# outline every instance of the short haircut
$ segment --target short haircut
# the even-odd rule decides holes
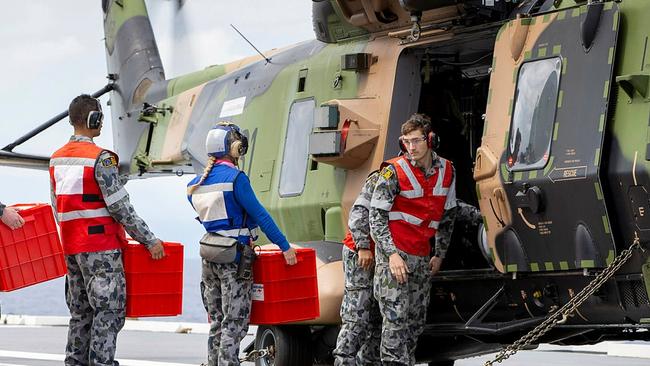
[[[81,94],[73,99],[70,104],[68,110],[69,117],[71,122],[74,126],[81,126],[86,124],[87,119],[90,112],[94,111],[98,111],[100,108],[98,100],[87,94]]]
[[[428,136],[429,133],[432,132],[431,119],[424,114],[414,113],[401,127],[401,134],[405,135],[419,129],[423,132],[424,136]]]

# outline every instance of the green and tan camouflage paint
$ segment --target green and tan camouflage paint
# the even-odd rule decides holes
[[[479,199],[479,204],[484,217],[490,251],[496,268],[502,272],[506,272],[502,261],[497,252],[495,245],[496,236],[507,226],[512,222],[511,209],[503,187],[503,175],[505,167],[501,166],[500,160],[507,147],[516,82],[516,72],[521,64],[526,58],[526,52],[531,52],[537,38],[551,22],[535,21],[544,17],[514,19],[504,25],[499,32],[495,44],[484,130],[481,147],[478,149],[474,177],[477,183],[477,192]],[[558,14],[551,14],[551,20],[555,18]]]

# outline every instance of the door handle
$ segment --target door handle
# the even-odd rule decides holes
[[[491,198],[489,201],[493,214],[501,226],[504,227],[511,221],[507,213],[506,198],[505,191],[501,188],[497,188],[493,190],[493,196],[496,202],[496,205],[494,205]]]
[[[543,195],[542,191],[539,187],[535,186],[530,187],[528,184],[524,184],[521,191],[518,191],[515,196],[515,206],[518,208],[527,208],[533,213],[538,213],[543,211]]]

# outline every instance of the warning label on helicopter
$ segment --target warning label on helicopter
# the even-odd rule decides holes
[[[264,301],[264,285],[262,284],[253,284],[252,287],[252,300],[255,301]]]
[[[572,180],[581,179],[586,179],[587,173],[587,166],[575,166],[577,167],[555,168],[548,174],[548,178],[554,183],[560,181]]]

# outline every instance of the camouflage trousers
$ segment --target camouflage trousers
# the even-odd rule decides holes
[[[374,292],[383,318],[381,346],[381,359],[383,364],[394,365],[415,365],[415,351],[419,335],[423,332],[430,298],[431,280],[431,275],[429,267],[429,257],[424,257],[407,254],[398,250],[410,270],[407,282],[400,285],[390,271],[387,258],[378,258],[374,281]]]
[[[122,329],[125,319],[126,287],[121,250],[109,250],[109,251],[82,253],[66,256],[66,261],[68,272],[66,279],[66,301],[71,317],[69,324],[68,335],[64,365],[89,365],[93,366],[110,365],[119,365],[114,359],[118,332]]]
[[[373,296],[373,285],[374,267],[367,271],[358,266],[358,254],[343,245],[343,262],[345,277],[345,289],[340,314],[343,323],[337,339],[337,344],[334,351],[335,361],[335,366],[380,365],[379,348],[381,337],[381,318],[377,302]]]
[[[239,358],[240,341],[247,335],[251,305],[252,280],[244,280],[237,278],[237,263],[218,264],[202,260],[202,297],[210,318],[211,324],[208,339],[208,366],[227,366],[240,365]]]

